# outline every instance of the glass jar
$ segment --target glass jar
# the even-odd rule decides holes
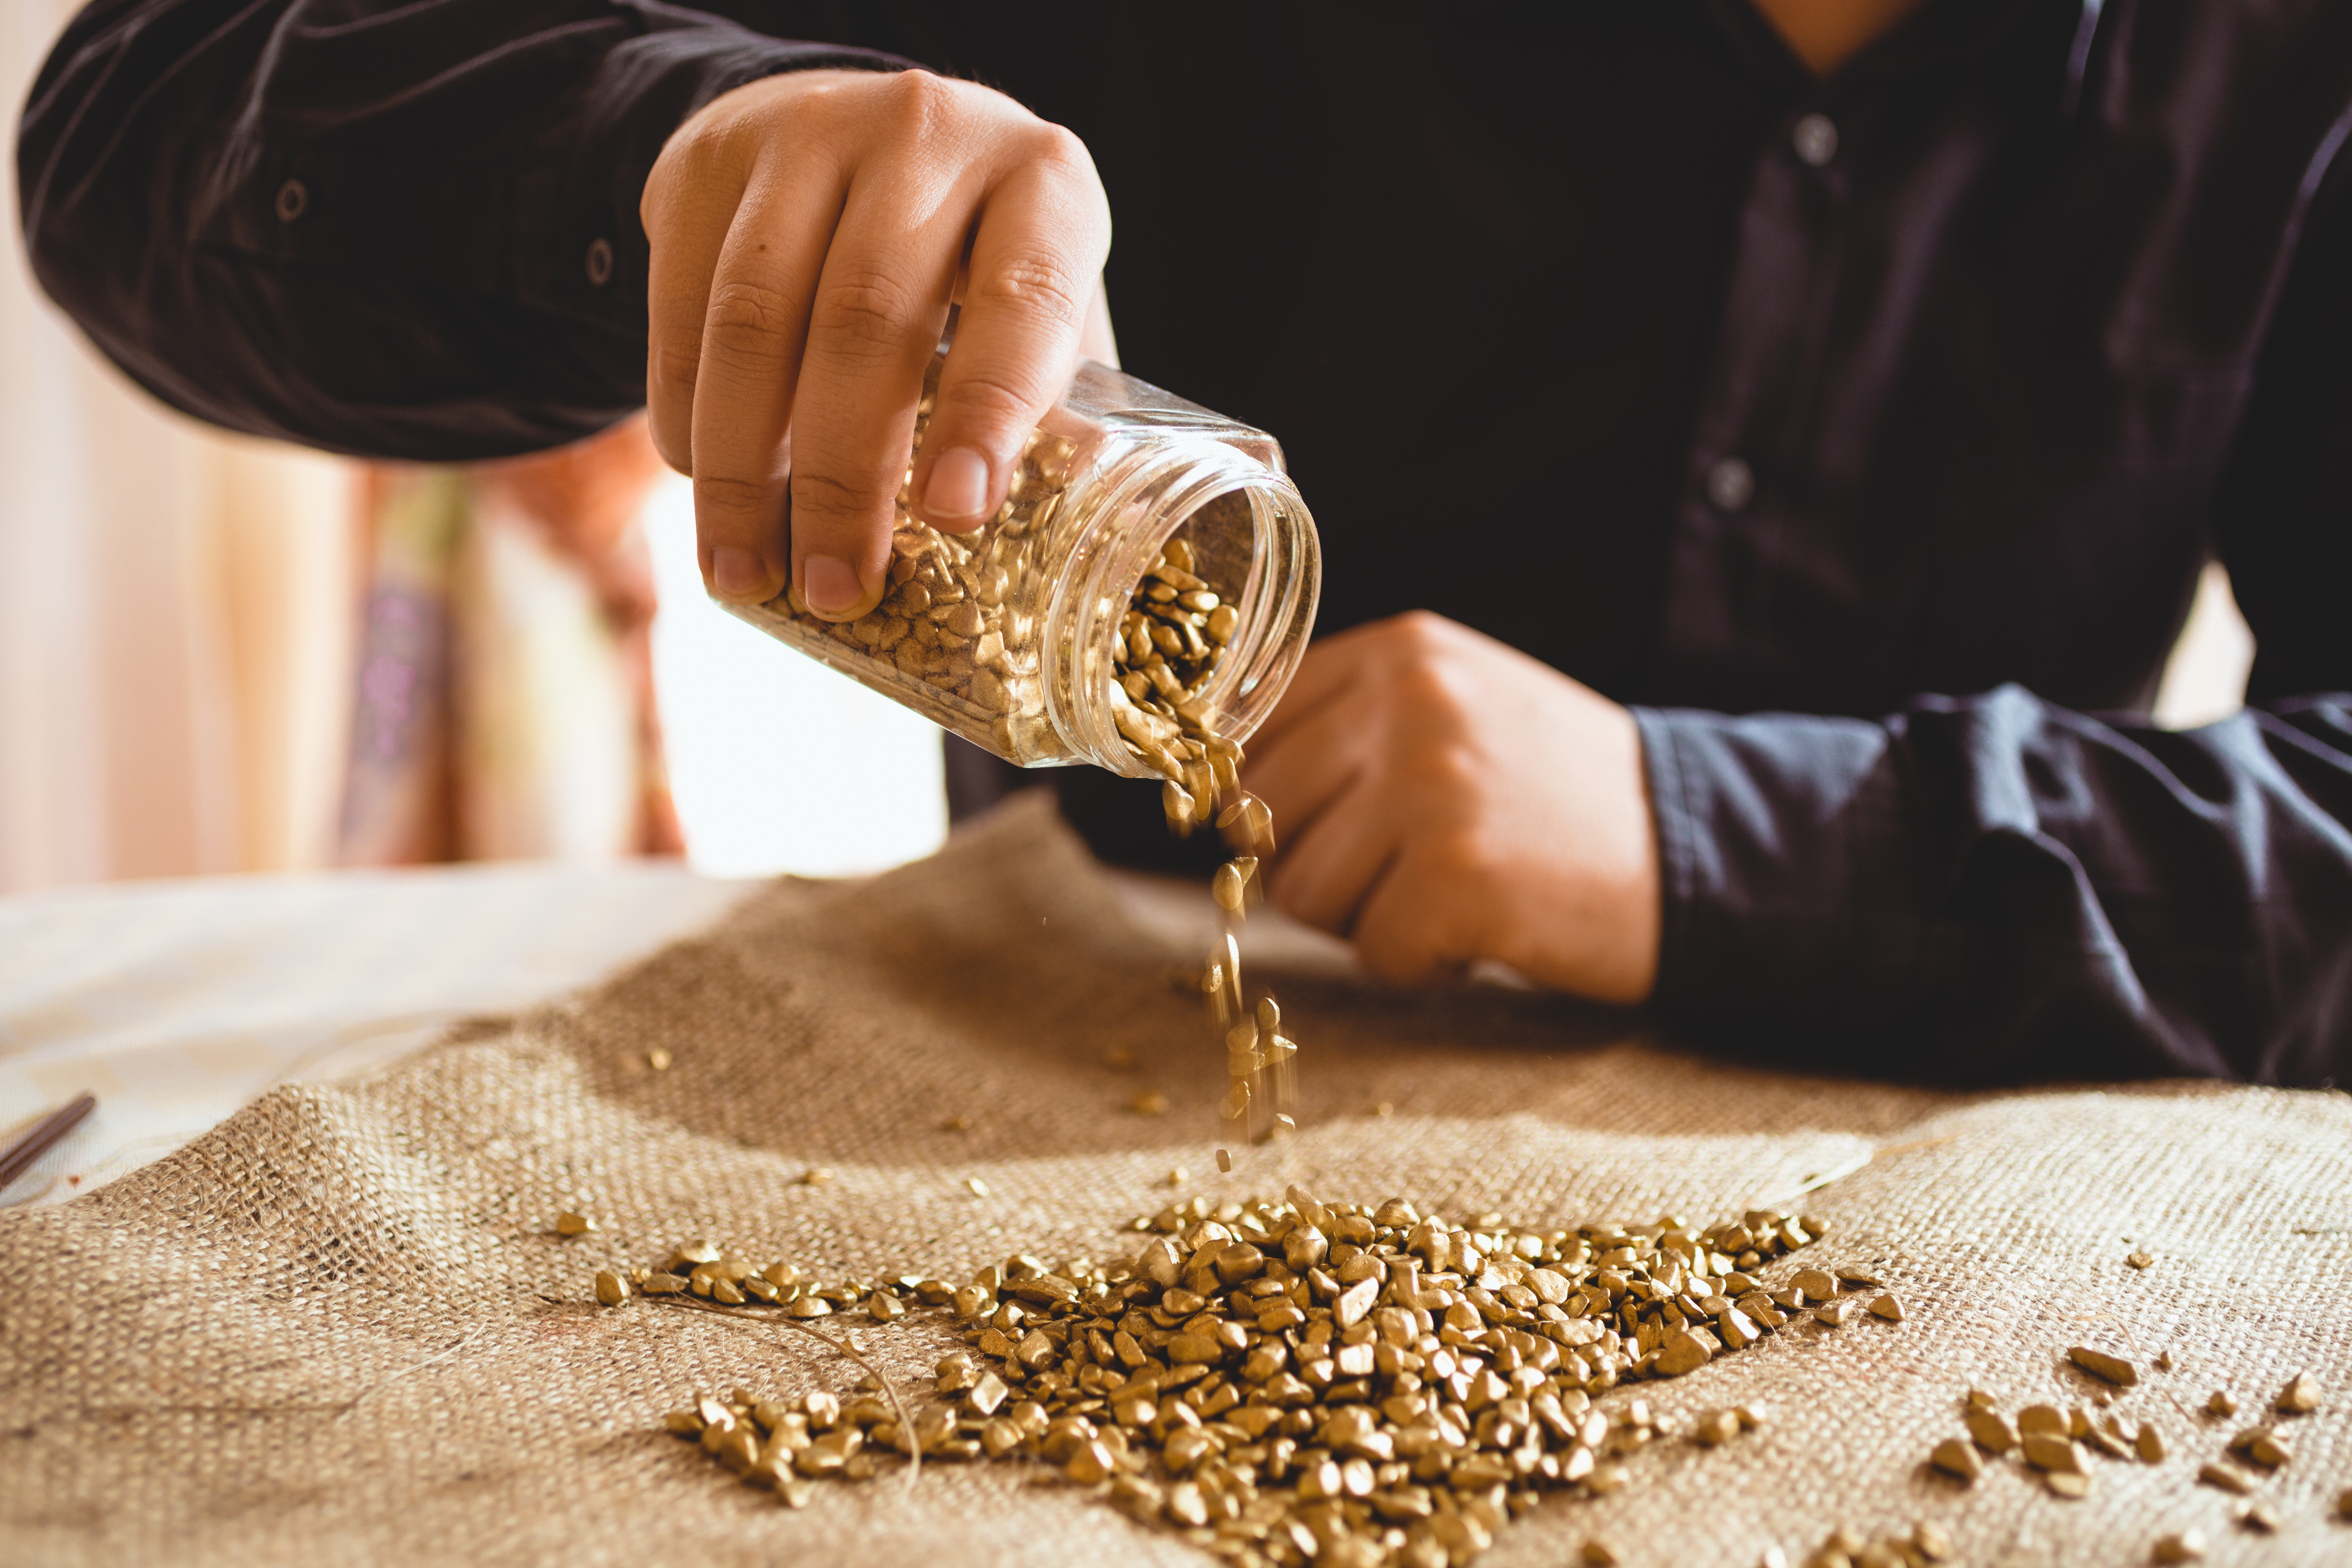
[[[1240,743],[1260,725],[1289,682],[1307,645],[1319,594],[1319,547],[1314,525],[1271,437],[1093,361],[1081,361],[1067,389],[1030,437],[1007,500],[989,523],[963,535],[939,532],[911,518],[901,489],[887,590],[877,609],[854,622],[828,622],[810,613],[796,586],[765,604],[725,605],[741,618],[994,754],[1024,767],[1087,762],[1131,777],[1163,776],[1170,771],[1135,742],[1134,668],[1121,655],[1154,592],[1186,595],[1152,611],[1196,658],[1181,658],[1194,683],[1181,691],[1187,724]],[[915,440],[919,448],[942,361],[935,355],[919,407]]]

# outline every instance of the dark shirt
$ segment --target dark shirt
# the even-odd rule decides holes
[[[719,91],[799,65],[907,59],[990,80],[1080,133],[1098,162],[1118,226],[1108,282],[1125,363],[1139,375],[1277,434],[1324,532],[1326,630],[1423,606],[1485,629],[1639,707],[1666,885],[1657,1012],[1679,1026],[1944,1078],[2199,1073],[2306,1084],[2352,1072],[2352,7],[2322,0],[1937,0],[1826,82],[1815,82],[1738,0],[1435,6],[727,4],[742,26],[645,0],[107,0],[76,21],[36,85],[19,144],[23,223],[41,281],[123,368],[171,404],[226,425],[364,455],[449,459],[520,451],[590,433],[642,403],[646,247],[635,203],[665,134]],[[2247,712],[2193,732],[2159,732],[2144,714],[2202,563],[2224,560],[2259,644]]]

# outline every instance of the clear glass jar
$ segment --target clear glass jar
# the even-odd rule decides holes
[[[853,622],[828,622],[811,614],[795,588],[762,605],[727,605],[736,616],[999,756],[1025,767],[1087,762],[1132,777],[1164,775],[1120,731],[1119,648],[1145,576],[1175,541],[1219,607],[1224,637],[1197,663],[1206,671],[1184,695],[1194,722],[1235,742],[1246,741],[1285,690],[1306,647],[1319,595],[1319,547],[1314,525],[1271,437],[1093,361],[1081,361],[1067,389],[1031,437],[1008,500],[990,522],[964,535],[940,533],[910,518],[900,491],[889,589],[876,610]],[[941,359],[934,357],[918,411],[918,448],[931,406]]]

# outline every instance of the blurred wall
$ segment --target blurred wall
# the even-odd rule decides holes
[[[348,479],[343,465],[311,455],[218,436],[163,410],[109,368],[33,287],[17,241],[0,258],[0,892],[110,878],[322,865],[329,859],[341,784],[352,584]],[[65,0],[15,0],[0,11],[0,84],[12,119],[53,37],[76,6]],[[16,201],[13,142],[5,172],[12,227]]]

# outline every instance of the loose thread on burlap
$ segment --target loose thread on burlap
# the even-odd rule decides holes
[[[761,1324],[793,1329],[809,1335],[856,1363],[873,1377],[896,1413],[909,1460],[908,1479],[911,1489],[919,1473],[921,1458],[920,1447],[911,1417],[892,1380],[878,1364],[869,1360],[849,1338],[838,1341],[796,1319],[753,1317],[740,1309],[721,1309],[686,1296],[644,1298],[649,1301],[690,1308],[713,1316],[733,1326],[755,1331]]]
[[[336,1412],[335,1419],[339,1421],[358,1408],[361,1404],[393,1382],[452,1358],[486,1331],[490,1325],[486,1323],[477,1327],[445,1350],[430,1357],[388,1374],[363,1389]]]
[[[1752,1206],[1761,1209],[1784,1210],[1797,1198],[1816,1191],[1861,1170],[1872,1163],[1874,1156],[1873,1152],[1865,1152],[1829,1170],[1805,1177],[1792,1189],[1756,1202]]]
[[[390,1384],[450,1359],[488,1330],[487,1322],[466,1334],[452,1345],[419,1362],[399,1369],[373,1383],[347,1400],[331,1403],[288,1402],[279,1404],[247,1405],[157,1405],[85,1407],[71,1414],[82,1417],[114,1418],[161,1414],[185,1414],[216,1415],[323,1415],[338,1422]]]

